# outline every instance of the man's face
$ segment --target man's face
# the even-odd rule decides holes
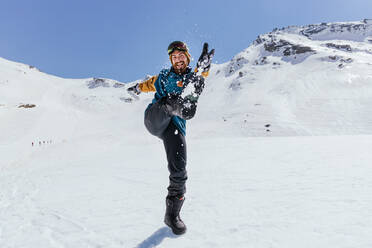
[[[171,54],[171,58],[172,64],[176,72],[176,73],[180,73],[184,72],[188,65],[188,60],[185,54],[181,51],[176,50]]]

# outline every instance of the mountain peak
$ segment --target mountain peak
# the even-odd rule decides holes
[[[230,62],[226,73],[227,77],[242,68],[244,64],[259,65],[265,65],[269,63],[268,57],[278,57],[281,61],[288,62],[292,64],[297,64],[303,62],[309,57],[316,54],[321,54],[328,58],[334,61],[336,57],[349,63],[352,59],[346,58],[346,54],[339,52],[372,54],[372,49],[370,45],[372,42],[372,20],[368,19],[362,21],[354,22],[342,22],[314,24],[303,26],[290,26],[282,28],[276,28],[272,31],[258,36],[256,40],[246,49],[234,57]],[[279,64],[275,60],[274,65]]]
[[[314,24],[303,26],[290,26],[278,29],[277,27],[271,32],[267,35],[273,35],[286,33],[289,34],[295,34],[302,35],[312,40],[342,40],[363,41],[367,38],[372,40],[372,19],[364,19],[363,21],[353,22],[342,22],[326,23]],[[260,35],[258,41],[260,40]]]

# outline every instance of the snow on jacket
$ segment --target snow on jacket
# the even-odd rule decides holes
[[[151,91],[152,86],[151,82],[155,80],[154,85],[156,92],[152,101],[153,102],[149,104],[148,108],[154,103],[158,101],[169,94],[176,93],[181,93],[183,89],[187,86],[188,82],[188,78],[192,77],[194,74],[189,66],[184,74],[180,75],[174,72],[173,67],[169,69],[164,69],[160,72],[158,76],[155,76],[144,82],[140,87],[141,91]],[[186,120],[183,119],[177,116],[173,116],[172,121],[183,134],[186,135]]]
[[[155,83],[158,77],[158,75],[155,76],[153,76],[142,82],[138,85],[140,91],[143,92],[147,92],[145,93],[152,92],[156,92]],[[201,75],[205,78],[209,75],[209,71],[205,71],[207,72],[201,72]],[[196,67],[194,71],[196,74],[198,71],[198,69]]]

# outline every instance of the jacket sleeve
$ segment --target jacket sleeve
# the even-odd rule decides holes
[[[159,76],[153,76],[151,77],[145,81],[140,83],[139,84],[139,90],[142,92],[155,92],[156,90],[155,85],[154,85],[158,77]]]

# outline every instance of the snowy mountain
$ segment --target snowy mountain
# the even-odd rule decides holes
[[[260,35],[252,45],[237,55],[228,63],[214,67],[213,73],[209,81],[211,85],[208,90],[212,91],[225,92],[219,95],[217,101],[207,100],[211,109],[215,106],[218,118],[230,123],[228,128],[237,132],[241,135],[273,135],[277,136],[286,135],[320,135],[343,134],[371,134],[371,116],[370,109],[371,103],[372,63],[372,21],[366,20],[362,22],[322,24],[302,27],[291,27],[280,29],[274,29],[271,33]],[[203,110],[210,111],[206,106]],[[265,134],[266,129],[270,131]],[[199,115],[205,116],[205,113]]]
[[[282,28],[260,36],[246,49],[224,64],[214,64],[199,103],[197,115],[187,125],[188,157],[188,191],[182,215],[188,227],[188,233],[180,237],[174,236],[162,223],[168,175],[162,141],[148,134],[143,125],[143,112],[154,95],[143,93],[136,99],[125,90],[136,82],[120,82],[103,78],[66,79],[46,74],[31,66],[0,59],[0,247],[139,247],[342,247],[371,247],[372,215],[370,153],[372,126],[372,20],[365,20],[360,22],[330,23]]]
[[[221,134],[234,134],[240,136],[268,136],[354,134],[370,134],[372,118],[370,113],[372,72],[372,21],[365,20],[361,22],[347,23],[333,23],[275,29],[270,33],[261,35],[246,49],[237,55],[229,62],[214,66],[207,81],[206,93],[201,100],[199,112],[197,118],[202,122],[217,124],[219,129],[214,132]],[[41,73],[31,66],[13,63],[2,60],[1,106],[15,106],[22,103],[36,103],[47,97],[48,104],[36,106],[41,107],[52,103],[51,99],[65,101],[69,99],[78,110],[116,108],[124,103],[135,101],[133,105],[122,107],[133,108],[144,105],[152,96],[141,94],[139,103],[125,92],[126,84],[107,79],[93,79],[71,80],[54,77]],[[196,132],[197,136],[210,132],[207,128]],[[52,96],[48,91],[52,87],[60,97]],[[65,103],[62,108],[67,109]]]

